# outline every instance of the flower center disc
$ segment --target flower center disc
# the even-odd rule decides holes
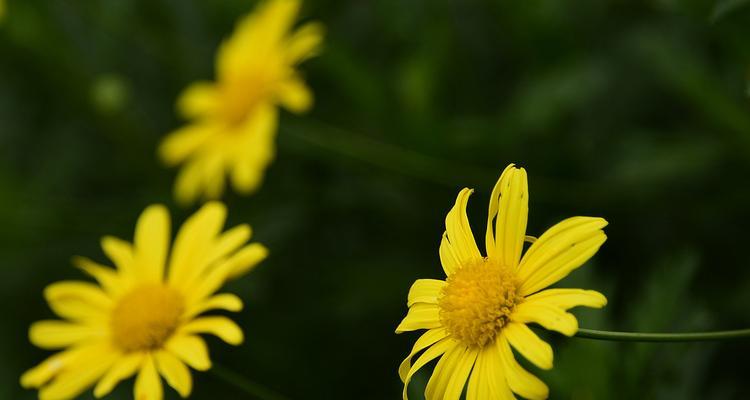
[[[163,285],[149,285],[136,288],[121,298],[114,310],[111,321],[114,343],[127,352],[160,348],[176,329],[184,309],[184,303],[181,295],[176,291]]]
[[[493,341],[504,325],[508,323],[509,317],[515,306],[522,299],[517,294],[517,280],[511,271],[488,260],[484,259],[477,262],[463,266],[449,277],[439,302],[441,320],[452,336],[470,346],[482,347]]]

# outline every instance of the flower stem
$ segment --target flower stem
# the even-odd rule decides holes
[[[575,336],[581,338],[610,341],[656,342],[684,342],[707,341],[718,341],[743,338],[750,338],[750,329],[704,332],[678,333],[653,333],[627,332],[607,331],[587,329],[579,329]]]
[[[227,383],[232,385],[249,395],[254,399],[261,400],[288,400],[285,396],[277,393],[259,383],[255,382],[232,370],[222,366],[214,364],[210,371],[213,375]]]

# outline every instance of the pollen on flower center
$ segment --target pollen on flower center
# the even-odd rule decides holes
[[[139,286],[122,297],[114,310],[111,320],[111,325],[115,344],[126,352],[155,349],[161,347],[168,338],[174,333],[184,309],[184,302],[180,293],[173,289],[159,284]]]
[[[515,306],[522,299],[517,293],[518,284],[514,274],[508,269],[486,259],[474,263],[465,265],[448,277],[446,285],[439,300],[440,314],[442,322],[452,336],[470,346],[482,347],[492,342],[503,327],[507,324],[509,317]]]

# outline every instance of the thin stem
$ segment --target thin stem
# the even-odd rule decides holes
[[[579,329],[575,336],[581,338],[598,340],[615,341],[654,342],[684,342],[707,341],[717,341],[744,338],[750,338],[750,329],[744,329],[723,331],[684,333],[653,333],[627,332],[607,331],[587,329]]]
[[[227,383],[231,384],[257,400],[289,400],[284,396],[275,392],[259,383],[255,382],[232,370],[222,366],[214,364],[210,371],[213,375]]]
[[[322,160],[329,161],[333,159],[327,155],[332,153],[391,172],[452,188],[461,187],[480,187],[497,179],[498,169],[480,167],[426,154],[406,148],[359,133],[349,131],[307,117],[303,119],[287,119],[281,129],[280,144],[303,151],[307,154],[317,154]],[[608,199],[611,191],[600,190],[596,184],[568,180],[564,181],[535,176],[537,198],[552,200],[556,203],[563,201],[581,203],[580,193],[587,193],[590,200],[594,198]],[[629,187],[626,192],[633,193],[638,187]],[[497,168],[505,166],[501,163]]]

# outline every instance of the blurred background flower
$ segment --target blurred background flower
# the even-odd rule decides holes
[[[325,51],[304,64],[305,81],[315,89],[316,105],[304,118],[282,112],[278,148],[280,160],[267,170],[263,189],[251,197],[225,196],[230,212],[228,226],[249,222],[273,255],[248,279],[229,283],[227,291],[241,293],[248,307],[236,317],[252,346],[212,346],[214,359],[293,399],[392,399],[403,389],[395,370],[414,339],[391,333],[403,314],[407,293],[415,277],[440,278],[438,250],[445,216],[462,186],[476,188],[469,213],[473,226],[482,226],[492,183],[510,161],[530,170],[532,218],[527,231],[539,232],[572,213],[606,217],[608,241],[591,263],[568,278],[565,285],[600,289],[610,301],[605,310],[577,310],[581,327],[671,331],[750,326],[750,260],[744,245],[750,220],[750,106],[746,92],[750,47],[750,6],[741,4],[712,19],[717,4],[711,0],[528,2],[433,0],[330,1],[305,1],[298,22],[319,21],[327,27]],[[97,240],[103,233],[130,236],[133,216],[155,201],[172,205],[173,170],[163,169],[154,151],[165,134],[179,125],[173,102],[188,84],[212,76],[216,49],[257,2],[246,0],[169,0],[71,1],[8,0],[8,13],[0,29],[0,355],[0,399],[32,399],[36,395],[18,386],[18,377],[47,353],[28,344],[27,328],[35,320],[52,317],[40,294],[48,283],[72,277],[70,254],[98,254]],[[540,374],[555,399],[734,399],[750,397],[745,366],[748,342],[661,345],[602,343],[541,334],[556,349],[554,370]],[[197,374],[193,398],[229,399],[245,395],[210,374]],[[94,104],[92,90],[103,77],[116,77],[127,95],[105,107]],[[410,398],[420,399],[430,368],[412,380]],[[128,399],[132,394],[125,384],[111,398]],[[183,210],[174,220],[183,220],[192,210]]]
[[[241,19],[231,37],[222,43],[216,58],[217,83],[201,82],[191,84],[179,97],[178,106],[181,115],[191,120],[189,124],[169,134],[160,145],[159,152],[163,161],[169,165],[184,164],[176,180],[174,192],[178,203],[189,204],[199,197],[215,199],[222,195],[227,174],[237,191],[246,194],[257,189],[261,183],[266,167],[274,159],[278,118],[277,103],[296,113],[308,110],[312,104],[312,94],[295,68],[297,64],[316,54],[321,43],[323,28],[319,23],[309,23],[292,32],[300,5],[299,0],[270,0],[264,2],[251,14]]]

